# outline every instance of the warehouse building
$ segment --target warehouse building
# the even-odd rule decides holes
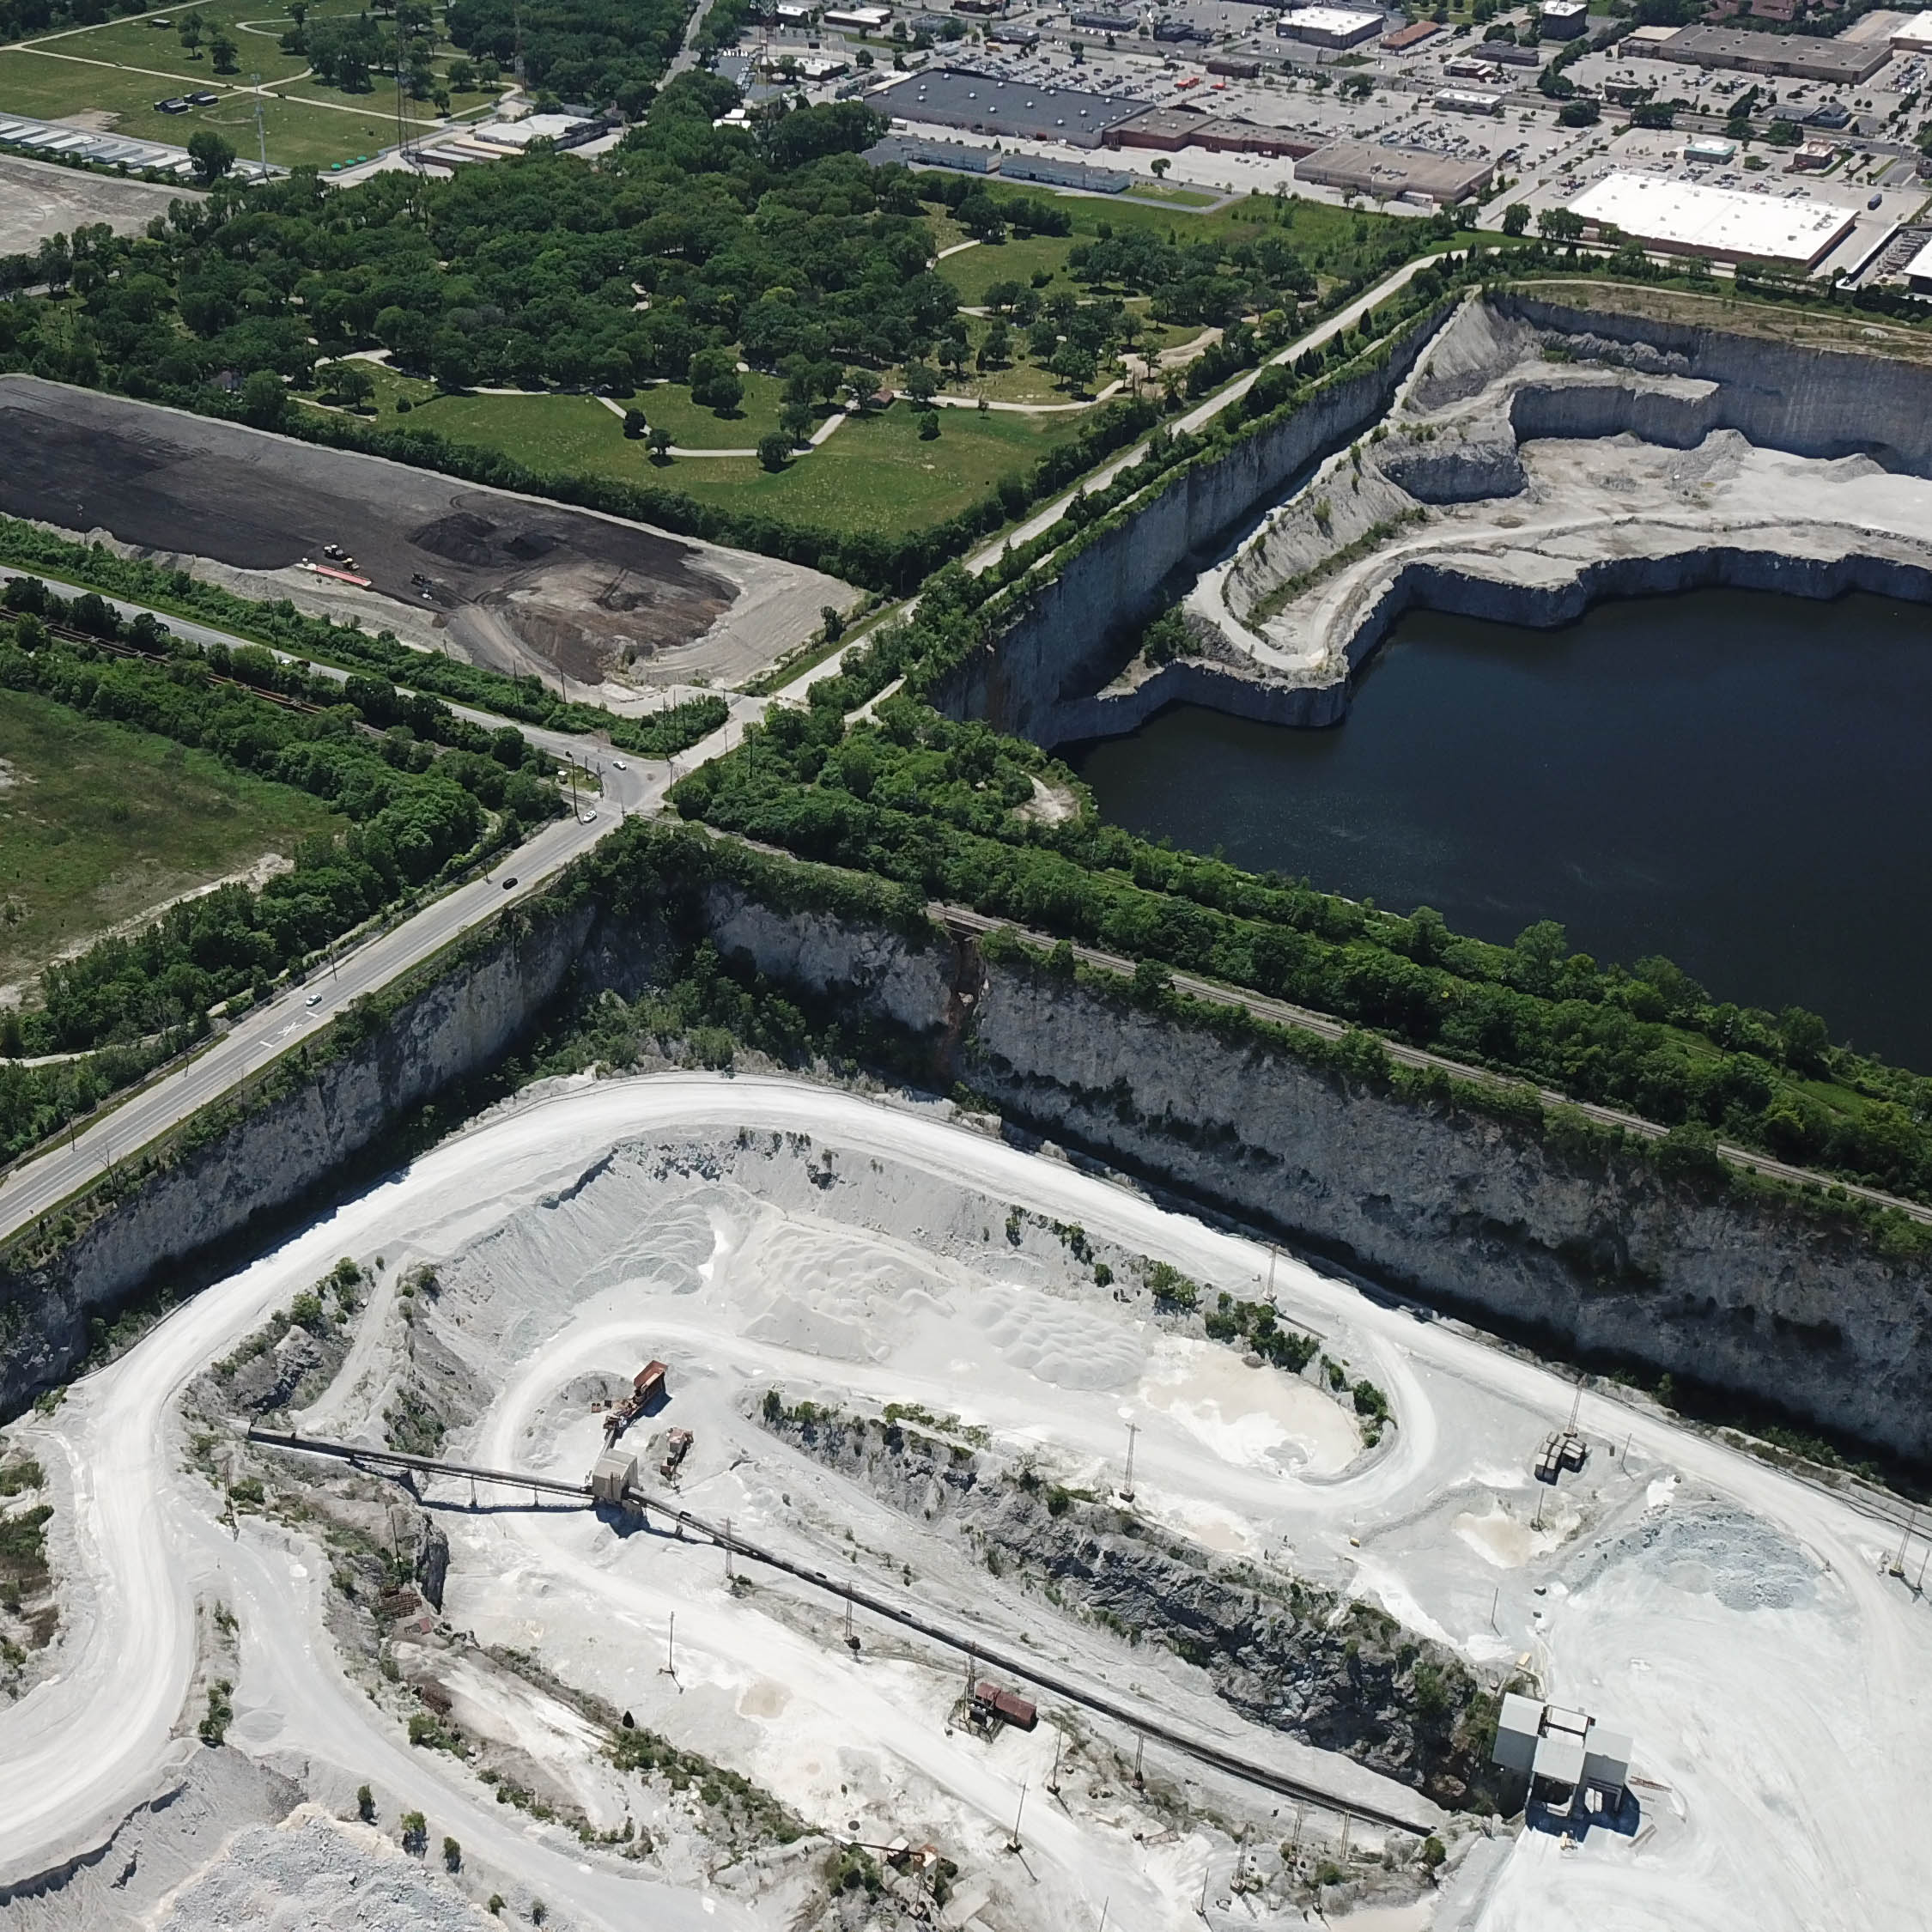
[[[1281,36],[1300,39],[1315,46],[1341,51],[1381,35],[1388,22],[1382,14],[1327,6],[1303,6],[1291,9],[1277,22],[1277,32]]]
[[[1137,31],[1139,22],[1135,16],[1095,11],[1076,11],[1069,15],[1069,24],[1073,27],[1103,33],[1131,34]]]
[[[873,166],[900,165],[911,168],[929,168],[980,174],[988,173],[998,158],[990,149],[939,140],[922,140],[914,137],[896,134],[887,136],[865,152],[862,158]]]
[[[898,81],[867,96],[872,106],[903,122],[960,129],[981,135],[1026,140],[1062,142],[1078,147],[1099,147],[1109,130],[1146,111],[1146,103],[1134,99],[1027,82],[1003,80],[960,69],[942,68]]]
[[[998,159],[998,172],[1002,180],[1026,182],[1110,194],[1122,193],[1133,185],[1133,177],[1125,173],[1096,167],[1088,164],[1009,153]]]
[[[1923,54],[1932,51],[1932,9],[1912,15],[1891,31],[1888,39],[1889,50],[1895,55]]]
[[[1234,117],[1205,118],[1192,135],[1190,144],[1211,152],[1242,154],[1269,158],[1298,159],[1313,152],[1319,143],[1297,137],[1282,129],[1264,125]]]
[[[1296,180],[1384,201],[1399,199],[1449,206],[1485,189],[1494,177],[1493,162],[1345,140],[1321,147],[1294,164]]]
[[[1661,252],[1693,253],[1722,261],[1771,260],[1814,268],[1852,230],[1856,212],[1803,196],[1787,197],[1751,193],[1619,172],[1594,185],[1569,204],[1598,235],[1609,228]]]
[[[1844,86],[1862,83],[1893,57],[1884,38],[1859,42],[1842,37],[1827,39],[1708,26],[1682,27],[1646,44],[1649,58],[1709,68],[1731,70],[1773,77],[1801,79]]]

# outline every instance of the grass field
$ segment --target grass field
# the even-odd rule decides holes
[[[1044,269],[1064,287],[1067,285],[1061,275],[1069,250],[1078,238],[1039,237],[1011,238],[1002,244],[983,243],[940,261],[937,272],[953,287],[963,307],[984,306],[987,289],[995,283],[1011,281],[1027,287],[1034,272]],[[1053,292],[1049,283],[1044,292]]]
[[[0,690],[0,982],[19,983],[70,945],[141,915],[184,891],[246,868],[270,851],[291,856],[301,838],[336,829],[338,821],[307,794],[227,769],[210,755],[124,726],[91,720],[32,693]]]
[[[641,389],[624,404],[641,410],[652,425],[667,428],[677,446],[692,448],[739,448],[754,447],[761,437],[776,431],[785,386],[779,379],[755,372],[740,374],[745,390],[738,410],[726,417],[693,402],[687,386],[666,382]]]
[[[624,437],[620,419],[594,398],[577,395],[471,396],[439,396],[398,422],[386,407],[379,417],[384,427],[429,428],[453,440],[499,449],[542,471],[592,474],[671,488],[720,506],[758,509],[838,530],[890,532],[938,522],[978,500],[1003,476],[1024,471],[1056,444],[1076,433],[1084,419],[1078,413],[1036,417],[951,410],[940,411],[941,435],[935,442],[919,440],[915,416],[907,405],[849,422],[820,447],[774,474],[750,459],[687,459],[655,462],[646,443]],[[644,391],[638,399],[647,412],[655,391]]]
[[[45,52],[0,50],[0,110],[53,120],[94,110],[112,115],[112,132],[181,147],[202,127],[218,131],[244,157],[254,154],[256,141],[253,96],[246,89],[229,89],[216,105],[174,115],[158,114],[153,103],[191,88],[216,90],[229,84],[184,62],[160,74],[140,73]],[[386,143],[393,142],[392,95],[372,94],[350,106],[348,97],[335,95],[336,106],[270,94],[264,98],[264,120],[270,160],[287,166],[319,165],[374,155]]]

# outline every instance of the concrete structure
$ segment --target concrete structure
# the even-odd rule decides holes
[[[1729,27],[1696,26],[1678,29],[1648,46],[1652,58],[1714,69],[1731,70],[1775,77],[1788,77],[1842,85],[1861,84],[1893,58],[1886,40],[1856,41],[1842,37],[1828,39],[1765,33]]]
[[[1570,204],[1570,210],[1600,234],[1609,228],[1664,252],[1699,254],[1722,261],[1774,260],[1814,268],[1856,225],[1856,211],[1804,197],[1773,197],[1618,172],[1593,185]]]
[[[1540,37],[1546,39],[1566,40],[1580,37],[1589,30],[1589,0],[1543,0],[1538,20]]]
[[[1388,23],[1382,14],[1335,7],[1315,5],[1292,8],[1278,21],[1277,31],[1282,36],[1301,39],[1312,45],[1339,50],[1352,47],[1381,34]]]
[[[1504,96],[1492,92],[1464,88],[1449,88],[1439,91],[1433,98],[1431,104],[1438,112],[1459,112],[1500,118],[1504,107]]]
[[[1928,240],[1907,263],[1901,272],[1908,288],[1914,295],[1932,295],[1932,240]]]
[[[1327,186],[1381,200],[1404,199],[1452,205],[1487,187],[1495,174],[1493,163],[1486,160],[1464,159],[1361,142],[1344,141],[1324,146],[1295,164],[1296,179],[1308,185]]]
[[[621,1504],[627,1491],[635,1478],[637,1461],[636,1455],[617,1447],[610,1447],[601,1452],[592,1473],[591,1489],[594,1502],[608,1504]]]
[[[1490,1761],[1503,1769],[1529,1778],[1541,1796],[1564,1802],[1588,1788],[1619,1804],[1628,1781],[1631,1741],[1628,1734],[1608,1730],[1587,1714],[1512,1693],[1504,1695]]]
[[[1098,147],[1109,130],[1147,111],[1145,101],[1079,89],[998,78],[957,68],[940,68],[892,83],[867,97],[873,108],[907,122],[958,128],[975,133],[1018,139],[1063,142],[1078,147]]]

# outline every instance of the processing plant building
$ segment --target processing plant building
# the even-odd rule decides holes
[[[1611,229],[1662,252],[1692,253],[1726,262],[1766,260],[1815,267],[1856,225],[1856,212],[1804,196],[1779,197],[1617,171],[1590,187],[1570,204],[1570,210],[1600,235]]]

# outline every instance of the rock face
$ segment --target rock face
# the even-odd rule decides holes
[[[1932,1269],[1883,1261],[1850,1232],[1813,1219],[1795,1206],[1669,1181],[1637,1157],[1567,1157],[1535,1133],[1444,1103],[1424,1105],[1314,1069],[1285,1054],[1216,1037],[1012,963],[981,967],[908,949],[893,963],[878,936],[819,921],[811,948],[761,946],[761,921],[733,917],[714,929],[720,947],[744,947],[762,969],[881,1015],[938,1043],[957,1035],[946,1071],[1039,1131],[1285,1234],[1437,1305],[1579,1355],[1631,1362],[1741,1394],[1817,1428],[1854,1437],[1912,1461],[1932,1462],[1932,1415],[1920,1398],[1932,1361]],[[969,1025],[959,1030],[960,988],[978,979]]]
[[[1145,510],[1089,540],[998,640],[974,654],[928,696],[949,717],[984,719],[1000,728],[1049,745],[1078,734],[1060,708],[1093,689],[1117,666],[1125,637],[1153,614],[1169,580],[1193,571],[1310,464],[1365,431],[1381,416],[1443,319],[1433,316],[1413,328],[1382,368],[1340,381],[1278,425],[1240,442],[1222,460],[1191,466],[1180,483],[1156,494]]]
[[[1494,1797],[1483,1783],[1484,1727],[1477,1684],[1449,1649],[1404,1636],[1395,1619],[1366,1603],[1343,1606],[1332,1592],[1224,1560],[1127,1512],[999,1466],[991,1454],[947,1444],[908,1426],[814,1413],[765,1418],[774,1433],[937,1533],[968,1534],[993,1564],[1050,1585],[1060,1606],[1136,1643],[1157,1643],[1206,1672],[1218,1694],[1242,1715],[1420,1789],[1441,1804],[1490,1809]]]
[[[38,1391],[66,1376],[87,1351],[88,1315],[119,1303],[160,1273],[278,1216],[308,1197],[405,1115],[449,1084],[497,1061],[574,969],[593,915],[586,906],[525,930],[514,921],[501,927],[488,954],[454,967],[367,1039],[319,1069],[314,1076],[136,1185],[44,1266],[0,1271],[0,1413],[16,1413]]]
[[[1853,1233],[1775,1200],[1669,1182],[1638,1159],[1566,1154],[1557,1141],[1497,1119],[1346,1082],[1274,1049],[1229,1041],[1009,962],[987,965],[970,944],[917,943],[875,927],[766,906],[737,886],[711,885],[697,904],[691,933],[750,959],[774,981],[839,1000],[857,1022],[878,1021],[921,1045],[945,1083],[962,1078],[1018,1121],[1353,1264],[1425,1301],[1579,1353],[1630,1361],[1723,1388],[1918,1463],[1932,1463],[1932,1413],[1922,1399],[1932,1361],[1932,1269],[1883,1261]],[[5,1278],[0,1403],[15,1411],[81,1359],[89,1313],[112,1309],[155,1275],[315,1189],[404,1109],[500,1057],[577,967],[584,990],[647,984],[667,941],[655,906],[598,914],[588,905],[551,911],[527,932],[505,932],[307,1085],[142,1184],[42,1268]]]

